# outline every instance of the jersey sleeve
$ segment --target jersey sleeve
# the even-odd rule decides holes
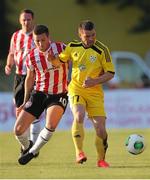
[[[111,56],[108,48],[106,47],[105,47],[102,53],[102,65],[105,73],[106,72],[111,72],[115,73],[115,70],[114,65],[112,61],[112,57]]]

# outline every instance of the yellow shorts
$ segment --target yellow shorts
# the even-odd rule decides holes
[[[102,116],[106,117],[106,115],[104,107],[104,97],[99,94],[84,93],[79,92],[77,93],[76,91],[76,94],[73,94],[69,95],[69,99],[70,103],[71,106],[79,104],[84,105],[88,114],[88,117],[98,116]]]

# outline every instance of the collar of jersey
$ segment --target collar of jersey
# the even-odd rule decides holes
[[[90,47],[85,47],[81,41],[82,48],[83,47],[85,49],[87,49],[92,48],[95,43]]]
[[[26,33],[22,31],[24,30],[21,29],[21,33],[26,34],[24,35],[29,35],[33,33],[33,31],[27,32]]]
[[[50,41],[49,47],[46,51],[42,52],[44,51],[40,51],[41,53],[46,54],[48,53],[51,48],[51,43]]]

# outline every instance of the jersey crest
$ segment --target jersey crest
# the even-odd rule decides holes
[[[90,58],[90,60],[93,64],[96,60],[96,56],[91,55]]]

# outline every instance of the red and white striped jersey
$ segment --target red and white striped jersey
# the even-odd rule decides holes
[[[14,59],[16,67],[16,74],[22,75],[26,75],[27,71],[26,66],[26,62],[27,56],[31,50],[32,49],[35,47],[35,44],[34,44],[32,32],[28,33],[25,33],[21,30],[19,30],[15,32],[12,36],[10,46],[9,52],[13,53],[14,55]]]
[[[40,49],[35,48],[32,50],[28,56],[27,63],[27,68],[32,71],[35,71],[36,76],[35,77],[35,83],[34,90],[39,91],[45,92],[49,94],[59,94],[67,91],[67,87],[68,69],[68,64],[66,63],[62,63],[62,65],[58,68],[54,68],[51,63],[51,62],[47,60],[48,54],[51,51],[54,55],[59,54],[62,52],[65,47],[65,46],[63,43],[59,42],[52,42],[51,41],[50,46],[46,52],[42,52],[38,50]]]

